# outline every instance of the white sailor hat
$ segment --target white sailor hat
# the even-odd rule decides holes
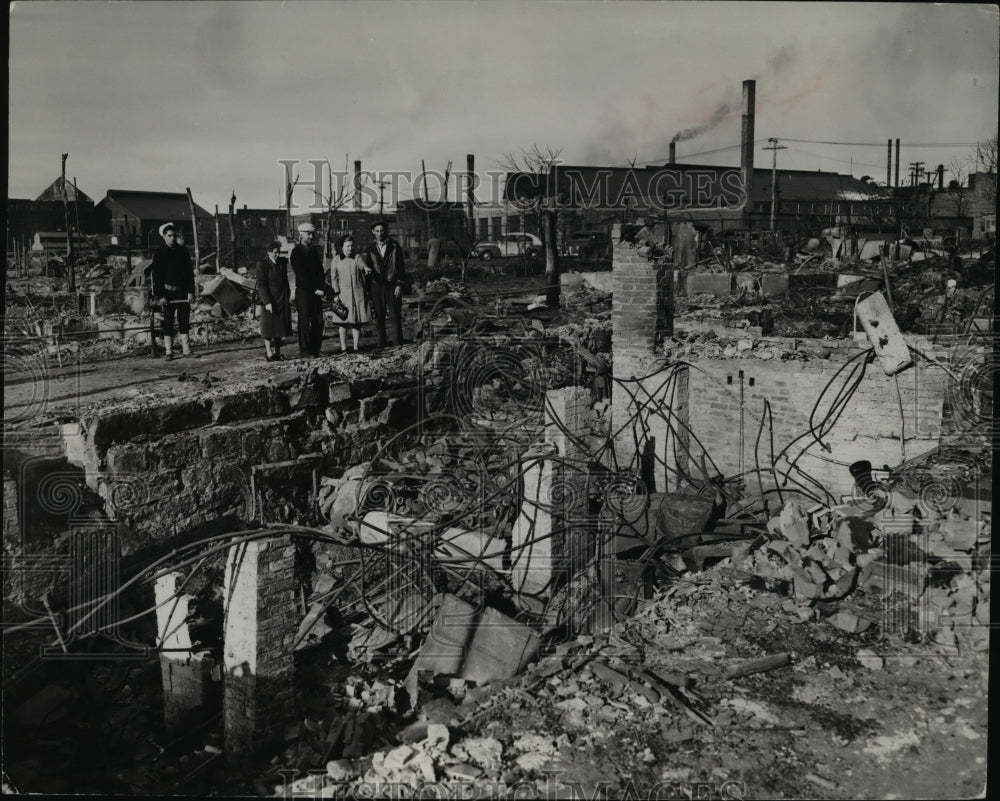
[[[159,227],[158,231],[160,236],[164,237],[166,232],[169,230],[174,231],[176,230],[175,226],[173,222],[167,222]]]
[[[299,225],[297,229],[299,233],[314,232],[317,231],[315,227],[312,223],[306,222]]]

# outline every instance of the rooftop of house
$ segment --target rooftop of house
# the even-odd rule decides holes
[[[41,193],[35,200],[39,202],[58,201],[63,201],[63,187],[64,179],[60,176]],[[83,192],[73,185],[71,181],[65,180],[66,199],[71,202],[93,203],[93,200]]]
[[[140,219],[190,219],[190,210],[187,195],[183,193],[109,189],[106,196],[99,205],[106,205],[110,199]],[[195,213],[200,218],[212,218],[213,214],[195,204]]]

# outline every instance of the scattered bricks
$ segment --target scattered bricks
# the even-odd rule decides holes
[[[883,658],[867,648],[862,648],[856,653],[856,657],[862,666],[872,670],[883,670],[885,662]]]
[[[766,273],[761,276],[760,289],[761,295],[766,297],[771,296],[788,295],[790,290],[789,274],[785,273]]]
[[[708,294],[719,296],[725,296],[731,294],[733,290],[733,275],[729,273],[688,273],[687,278],[687,295]]]
[[[927,573],[926,569],[915,565],[910,566],[891,564],[879,559],[875,559],[865,564],[862,569],[858,581],[858,586],[866,592],[873,594],[889,595],[898,590],[908,597],[917,597],[923,590],[926,581]]]
[[[871,621],[842,610],[837,612],[825,620],[830,624],[837,628],[850,634],[855,634],[864,632],[872,625]]]
[[[350,400],[352,395],[350,382],[344,381],[342,382],[331,382],[328,389],[328,403],[338,403],[344,401]]]

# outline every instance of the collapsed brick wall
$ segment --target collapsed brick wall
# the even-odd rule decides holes
[[[124,552],[134,552],[150,542],[183,533],[203,524],[225,518],[247,520],[261,509],[255,509],[251,476],[265,474],[261,467],[309,459],[311,468],[336,471],[372,458],[384,444],[415,419],[418,394],[427,392],[427,387],[410,378],[365,379],[351,382],[314,374],[303,377],[294,374],[289,380],[242,393],[166,404],[159,407],[108,411],[66,428],[66,453],[71,462],[84,468],[86,481],[103,497],[108,515],[120,525]]]

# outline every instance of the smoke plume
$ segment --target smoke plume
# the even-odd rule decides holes
[[[734,108],[739,108],[739,102],[735,87],[731,87],[727,93],[727,99],[718,103],[706,121],[698,125],[681,130],[671,139],[671,143],[689,140],[709,131],[716,127],[734,113]],[[781,47],[767,61],[767,69],[762,73],[756,73],[750,77],[754,80],[759,80],[763,77],[770,78],[776,77],[796,63],[798,54],[795,45],[789,44]]]

